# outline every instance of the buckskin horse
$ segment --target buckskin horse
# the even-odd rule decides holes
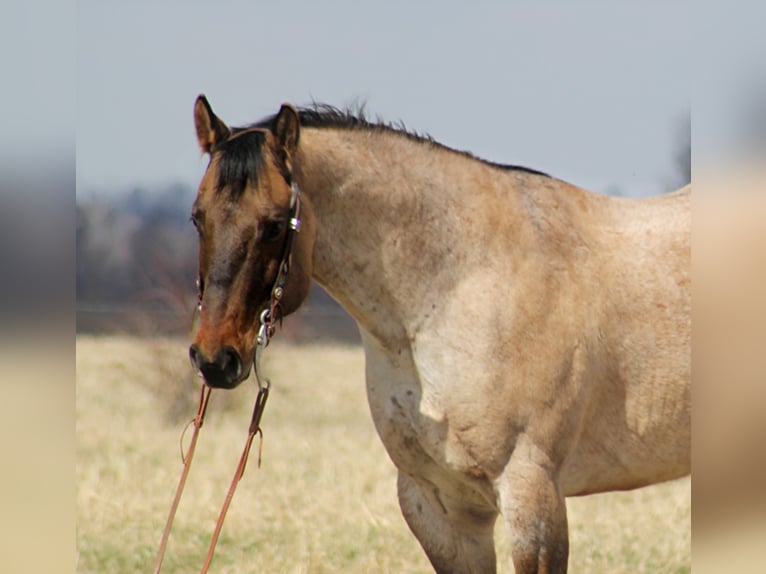
[[[366,120],[363,115],[318,104],[301,110],[284,104],[277,114],[245,128],[230,128],[215,115],[205,96],[199,96],[193,109],[200,148],[211,157],[191,212],[199,234],[200,323],[189,355],[210,387],[233,388],[249,376],[260,317],[292,314],[306,298],[313,277],[356,319],[364,346],[367,394],[375,427],[398,472],[398,497],[404,517],[437,572],[496,572],[493,528],[499,514],[507,526],[513,563],[517,574],[567,571],[568,539],[565,497],[638,487],[683,476],[690,472],[690,187],[646,200],[616,198],[589,192],[534,170],[488,162],[393,125]]]

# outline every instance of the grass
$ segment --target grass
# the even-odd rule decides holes
[[[373,428],[365,396],[362,349],[342,346],[280,346],[277,340],[264,355],[264,370],[274,383],[262,424],[265,433],[262,468],[257,469],[257,443],[226,519],[210,572],[235,574],[240,573],[433,572],[401,516],[396,499],[396,473]],[[199,382],[190,376],[184,341],[77,337],[77,573],[151,572],[167,512],[181,470],[179,436],[186,419],[193,417]],[[690,484],[689,479],[643,489],[568,500],[570,535],[570,571],[599,573],[690,572]],[[199,571],[212,530],[245,439],[256,388],[250,380],[234,391],[213,393],[190,476],[178,511],[163,567],[165,573]],[[496,532],[499,573],[513,573],[503,526],[499,520]]]

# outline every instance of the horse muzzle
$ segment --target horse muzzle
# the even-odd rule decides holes
[[[189,351],[189,355],[191,363],[196,372],[202,376],[206,384],[213,388],[233,389],[249,376],[249,364],[246,370],[241,356],[237,350],[230,346],[224,346],[211,358],[206,356],[197,344],[191,344]]]

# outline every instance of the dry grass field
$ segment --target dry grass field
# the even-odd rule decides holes
[[[433,571],[400,514],[396,500],[395,471],[377,437],[367,407],[363,376],[363,356],[360,348],[322,345],[283,346],[277,338],[264,355],[264,370],[274,383],[262,424],[264,435],[262,468],[256,468],[257,444],[228,514],[210,573],[424,573]],[[194,415],[199,381],[191,376],[184,340],[146,340],[123,337],[77,337],[77,573],[127,573],[151,571],[167,513],[181,468],[179,438],[184,423]],[[571,573],[678,573],[690,571],[690,483],[688,479],[635,491],[569,499]],[[244,442],[256,389],[249,380],[236,390],[214,392],[168,547],[163,573],[186,573],[200,570],[213,527]],[[496,532],[500,573],[513,572],[500,520]]]

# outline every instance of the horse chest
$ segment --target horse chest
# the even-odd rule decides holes
[[[372,352],[366,348],[366,371],[367,393],[372,417],[378,433],[391,459],[399,469],[411,475],[436,480],[460,470],[451,463],[451,452],[453,448],[448,438],[448,426],[436,396],[425,396],[418,380],[416,372],[406,357],[389,355],[376,350]]]

